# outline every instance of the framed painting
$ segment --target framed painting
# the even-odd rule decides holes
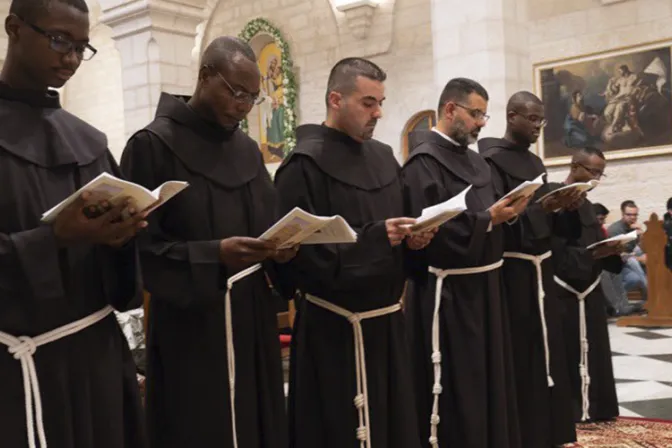
[[[547,166],[568,164],[575,148],[591,146],[601,149],[608,159],[623,159],[672,153],[672,116],[671,71],[672,40],[563,60],[546,62],[534,66],[535,91],[544,103],[547,123],[537,144],[537,152]]]
[[[272,175],[287,155],[296,145],[297,106],[298,92],[289,46],[279,29],[264,18],[255,18],[246,24],[239,37],[249,43],[255,53],[260,73],[260,104],[254,107],[246,119],[241,123],[241,127],[258,143],[267,168]]]

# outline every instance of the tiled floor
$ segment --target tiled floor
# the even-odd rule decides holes
[[[617,327],[613,322],[609,324],[609,330],[612,350],[614,371],[617,384],[617,390],[620,406],[621,416],[654,418],[672,420],[672,329],[648,329],[629,327]]]

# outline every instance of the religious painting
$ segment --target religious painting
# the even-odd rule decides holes
[[[280,30],[268,20],[258,17],[247,23],[238,36],[249,44],[255,53],[260,73],[260,104],[254,107],[246,119],[241,122],[241,128],[258,143],[267,169],[272,177],[284,158],[296,147],[296,129],[298,118],[298,89],[290,47]]]
[[[591,146],[601,149],[609,159],[620,159],[661,154],[672,152],[671,41],[598,54],[567,60],[539,64],[534,68],[536,92],[544,103],[547,122],[537,146],[538,153],[548,166],[567,164],[576,148]]]
[[[269,42],[261,51],[258,58],[258,63],[261,75],[261,96],[263,100],[259,106],[258,123],[260,149],[263,154],[265,163],[275,163],[280,162],[284,159],[285,133],[285,113],[283,75],[281,65],[283,55],[278,46],[275,42]]]

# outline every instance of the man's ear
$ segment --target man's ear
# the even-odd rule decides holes
[[[5,22],[5,30],[10,40],[15,40],[19,38],[19,32],[21,23],[21,19],[19,19],[15,14],[11,14],[6,17]]]

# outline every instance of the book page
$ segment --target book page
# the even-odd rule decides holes
[[[115,205],[121,200],[126,197],[130,197],[132,206],[139,210],[144,210],[152,206],[159,206],[155,204],[159,198],[154,196],[154,194],[142,186],[137,184],[119,179],[108,173],[102,173],[93,180],[84,186],[60,203],[43,214],[42,222],[51,222],[57,217],[60,212],[75,201],[83,192],[88,192],[92,195],[88,202],[90,204],[96,204],[104,200],[110,202],[110,204]]]
[[[636,231],[632,231],[632,232],[615,236],[587,246],[588,250],[603,246],[608,246],[612,245],[623,244],[636,240],[638,236]]]
[[[585,183],[574,183],[570,185],[564,186],[553,191],[548,193],[536,201],[539,203],[550,197],[555,196],[567,194],[573,192],[587,192],[593,189],[599,185],[599,182],[596,180],[592,180]]]
[[[421,233],[437,227],[454,218],[467,210],[466,199],[466,195],[472,187],[471,185],[457,195],[444,202],[424,209],[414,225],[410,225],[411,233],[416,234]]]
[[[168,181],[158,187],[151,193],[155,200],[152,204],[142,210],[146,212],[150,212],[157,208],[166,202],[189,186],[188,182],[178,181]]]
[[[314,234],[330,224],[332,222],[343,218],[337,217],[322,217],[310,214],[297,206],[293,209],[259,237],[259,239],[270,241],[276,244],[279,250],[292,247],[298,244],[321,244],[321,242],[313,243],[305,243]]]
[[[546,176],[546,172],[531,181],[526,181],[522,183],[517,187],[512,190],[498,201],[492,206],[488,210],[488,211],[493,207],[498,204],[502,202],[506,199],[511,198],[511,204],[521,199],[533,196],[536,191],[544,184],[544,176]]]
[[[342,217],[336,216],[324,226],[316,231],[302,242],[302,244],[336,244],[355,243],[357,240],[357,234]]]

